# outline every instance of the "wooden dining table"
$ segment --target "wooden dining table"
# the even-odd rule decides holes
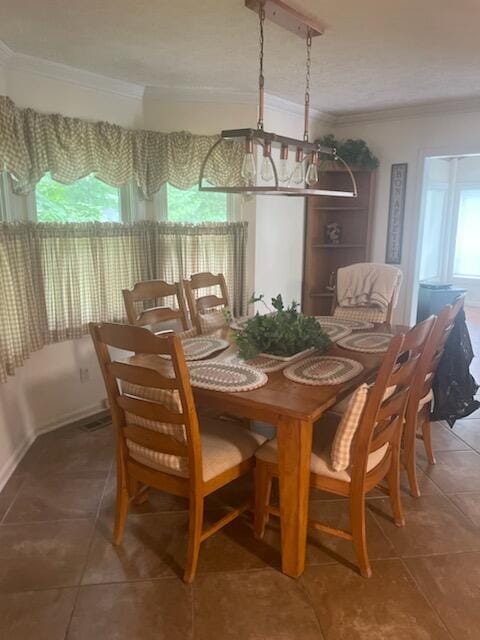
[[[314,386],[298,383],[287,379],[281,370],[268,373],[268,382],[260,388],[245,392],[222,392],[193,387],[196,406],[268,423],[276,428],[278,447],[282,565],[282,570],[286,575],[296,578],[303,574],[305,561],[308,515],[310,463],[313,428],[322,428],[315,424],[327,410],[347,396],[359,385],[373,377],[382,360],[382,354],[369,354],[347,350],[334,345],[328,350],[327,355],[347,357],[360,362],[364,367],[361,373],[343,384]],[[390,332],[394,334],[403,333],[409,328],[398,326],[379,326],[370,331]],[[227,328],[215,331],[214,336],[231,339],[231,332]],[[228,351],[221,357],[228,357]]]

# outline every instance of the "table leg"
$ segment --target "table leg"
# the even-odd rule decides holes
[[[308,517],[308,507],[310,464],[312,437],[312,424],[285,417],[281,417],[277,427],[280,498],[281,535],[282,561],[282,572],[297,579],[304,571]]]

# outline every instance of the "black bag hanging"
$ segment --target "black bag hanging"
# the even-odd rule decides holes
[[[479,387],[474,378],[470,373],[469,368],[474,356],[471,342],[466,322],[465,313],[462,308],[457,315],[451,332],[447,340],[443,354],[436,372],[432,387],[434,395],[433,410],[430,417],[431,421],[445,420],[452,428],[457,419],[465,418],[480,407],[480,402],[474,398]]]

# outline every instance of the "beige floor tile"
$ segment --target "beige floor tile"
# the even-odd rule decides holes
[[[480,528],[480,493],[461,493],[457,494],[449,494],[449,497],[466,516],[475,523],[476,526]]]
[[[3,594],[0,598],[0,638],[7,640],[64,640],[76,596],[76,589],[60,589],[62,590],[30,591],[21,593]]]
[[[80,588],[67,639],[74,640],[192,640],[192,606],[190,589],[177,580],[164,579],[150,582],[140,582],[124,584],[97,585]]]
[[[400,559],[376,561],[372,563],[373,576],[369,579],[363,578],[341,565],[334,565],[323,567],[308,567],[302,579],[306,587],[318,617],[325,640],[449,640],[449,636],[437,615],[431,608],[418,589]]]
[[[389,504],[384,500],[371,501],[370,507],[374,514],[376,520],[400,556],[411,556],[465,551],[480,550],[480,535],[473,523],[445,496],[423,496],[419,498],[404,497],[402,501],[405,514],[406,525],[400,528],[395,526],[390,519]]]
[[[480,491],[480,455],[474,451],[452,451],[438,452],[436,455],[436,465],[429,465],[426,461],[418,463],[422,469],[435,483],[445,493],[456,493],[468,491]]]
[[[93,522],[85,520],[26,524],[4,524],[0,526],[0,592],[11,592],[35,589],[43,589],[78,585],[86,559],[93,530]]]
[[[18,492],[4,520],[5,523],[51,521],[68,519],[95,518],[105,482],[105,474],[85,473],[74,475],[29,476],[25,481]]]
[[[268,570],[199,576],[194,585],[195,640],[211,640],[215,638],[223,640],[321,640],[321,634],[316,617],[302,588],[297,582],[273,570]]]
[[[456,640],[478,640],[480,632],[480,553],[466,553],[462,554],[443,555],[411,559],[406,562],[415,579]]]

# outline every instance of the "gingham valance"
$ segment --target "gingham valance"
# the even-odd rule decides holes
[[[199,271],[222,272],[225,277],[234,314],[240,316],[246,312],[245,280],[246,276],[245,246],[247,239],[247,223],[230,223],[187,225],[164,222],[145,221],[132,224],[106,223],[57,224],[47,223],[0,223],[0,289],[2,297],[0,308],[0,382],[4,382],[30,354],[48,344],[80,337],[88,332],[88,323],[92,321],[125,321],[122,288],[131,289],[136,282],[154,279],[180,281]]]
[[[131,130],[105,122],[94,122],[52,114],[43,114],[29,108],[23,109],[17,108],[11,99],[0,95],[0,170],[2,166],[14,177],[13,186],[16,193],[24,194],[32,190],[45,173],[50,171],[54,179],[68,184],[91,173],[112,186],[118,186],[134,180],[144,197],[149,198],[167,182],[180,189],[187,189],[198,183],[201,165],[209,149],[219,137],[196,135],[186,132],[165,133],[143,130]],[[224,141],[215,150],[206,166],[205,179],[216,186],[241,184],[241,167],[243,156],[243,147],[238,143]]]

